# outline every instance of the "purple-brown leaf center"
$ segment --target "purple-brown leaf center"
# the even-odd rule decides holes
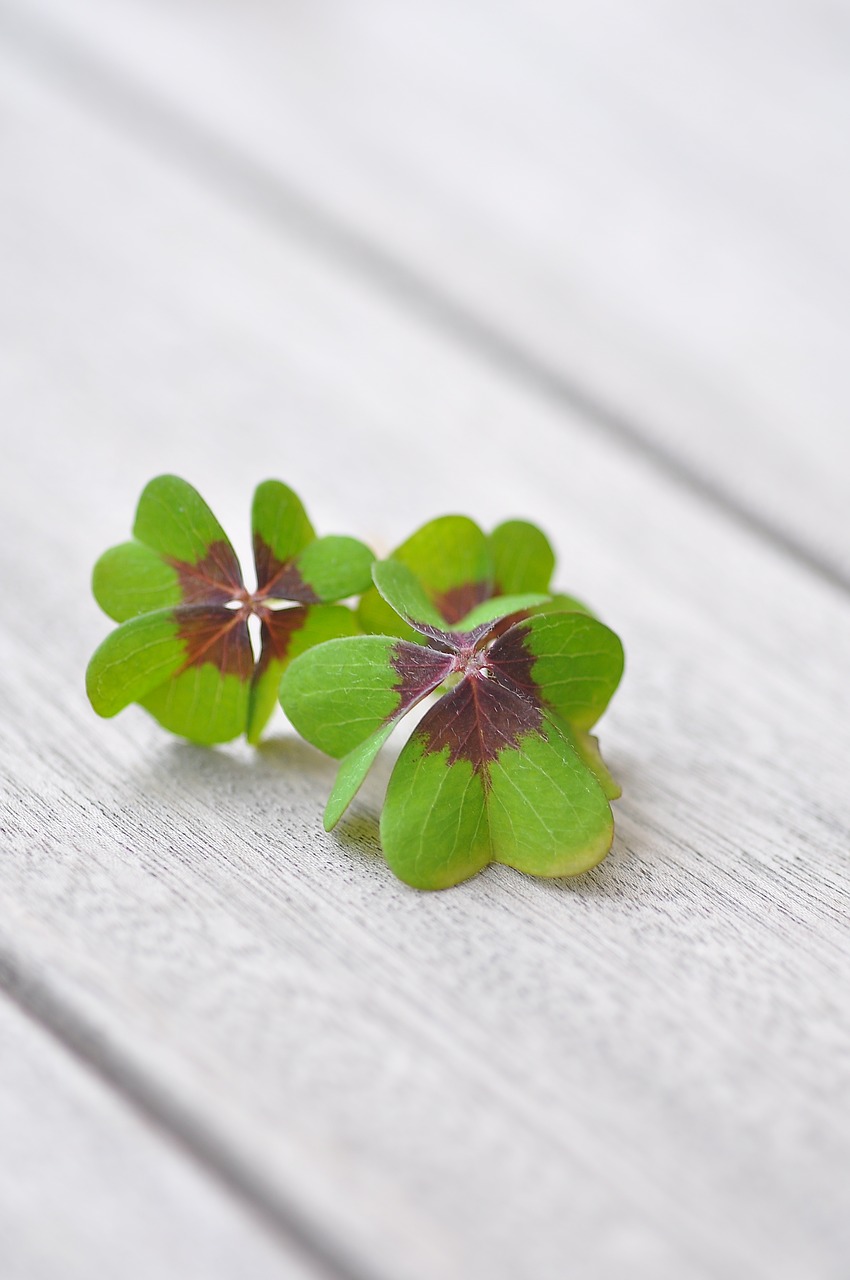
[[[295,607],[279,611],[272,611],[258,608],[254,611],[261,617],[261,651],[257,663],[255,679],[259,680],[273,661],[285,661],[294,634],[303,628],[307,621],[309,610],[305,607]]]
[[[217,667],[223,675],[235,675],[244,680],[250,679],[253,670],[254,660],[247,628],[240,615],[222,607],[178,606],[174,611],[177,633],[185,648],[185,657],[181,671],[210,662]]]
[[[442,615],[451,626],[458,623],[473,609],[490,598],[493,593],[490,584],[486,581],[464,583],[441,593],[436,593],[432,599]]]
[[[409,709],[424,696],[439,686],[455,668],[455,656],[406,641],[398,641],[393,647],[391,662],[398,676],[394,689],[399,695],[399,701],[390,718],[395,719]]]
[[[488,786],[488,767],[505,749],[517,749],[524,734],[540,730],[543,720],[543,700],[531,674],[535,658],[524,646],[525,629],[515,625],[487,648],[456,654],[452,668],[463,673],[462,681],[426,714],[417,730],[427,753],[448,750],[448,764],[467,760]]]
[[[168,558],[167,562],[177,571],[184,605],[222,605],[233,599],[246,594],[239,564],[233,551],[228,542],[221,540],[210,544],[207,554],[195,564]]]
[[[208,663],[215,665],[223,675],[235,675],[244,680],[252,679],[254,659],[247,623],[252,614],[261,620],[261,651],[256,670],[256,678],[266,670],[272,661],[285,659],[293,634],[304,626],[307,618],[306,605],[319,602],[319,598],[302,577],[294,563],[280,561],[262,538],[256,534],[254,541],[258,585],[253,594],[245,588],[238,562],[229,542],[220,540],[211,544],[205,556],[194,564],[172,559],[168,561],[177,573],[183,601],[174,611],[177,633],[185,648],[185,658],[181,671]],[[293,601],[295,608],[272,608],[271,601]]]
[[[259,534],[254,534],[253,544],[258,586],[255,595],[257,600],[274,598],[288,600],[303,604],[320,603],[320,598],[309,584],[305,582],[293,561],[280,561],[275,555],[271,547]]]

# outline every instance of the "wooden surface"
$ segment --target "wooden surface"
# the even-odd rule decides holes
[[[550,393],[460,334],[441,310],[424,306],[303,218],[279,215],[254,187],[176,150],[162,114],[180,58],[129,5],[120,25],[144,86],[127,111],[79,51],[101,58],[111,29],[93,30],[88,2],[64,11],[61,29],[40,0],[0,53],[0,358],[3,632],[0,636],[2,893],[0,983],[51,1035],[47,1092],[68,1120],[64,1151],[115,1125],[132,1175],[124,1213],[167,1163],[175,1189],[161,1209],[149,1198],[151,1259],[135,1254],[121,1274],[149,1276],[182,1221],[203,1274],[262,1275],[271,1231],[280,1267],[365,1280],[718,1277],[845,1278],[850,1236],[846,1171],[850,1154],[847,863],[850,834],[850,604],[845,589],[804,561],[840,551],[837,494],[848,495],[838,449],[825,466],[813,447],[822,414],[788,432],[793,451],[751,435],[770,509],[719,447],[722,504],[659,465],[655,443],[623,445],[589,410]],[[251,484],[274,473],[305,493],[321,531],[357,531],[384,549],[436,510],[468,510],[487,523],[513,513],[537,517],[560,549],[562,585],[589,599],[626,639],[628,674],[602,729],[608,757],[624,785],[614,851],[598,870],[573,882],[537,882],[498,868],[447,894],[418,895],[392,879],[374,837],[385,760],[338,838],[321,833],[319,815],[334,767],[277,723],[266,746],[205,752],[169,741],[139,710],[99,723],[81,691],[84,662],[107,626],[88,596],[89,567],[101,549],[124,536],[142,483],[166,468],[192,478],[245,551]],[[179,21],[209,35],[244,13],[244,66],[257,65],[256,32],[266,6],[185,8]],[[43,1146],[27,1105],[1,1110],[3,1148],[38,1163]],[[353,74],[340,31],[392,38],[387,11],[342,9],[335,38],[341,76]],[[57,1169],[44,1197],[96,1192],[104,1169],[82,1158]],[[20,1276],[67,1275],[44,1249],[19,1234]],[[675,447],[711,489],[717,477],[681,421]],[[185,75],[209,121],[223,109],[196,64]],[[789,501],[805,455],[822,510]],[[320,62],[302,67],[303,79],[342,117]],[[284,150],[307,188],[312,171],[287,119]],[[657,342],[673,388],[690,377],[673,343]],[[79,1231],[79,1274],[97,1274],[101,1246]],[[443,287],[431,258],[410,253],[410,269]],[[490,249],[472,238],[469,269],[486,275]],[[690,410],[723,423],[693,384]],[[783,520],[779,540],[754,527],[766,513]],[[764,351],[753,353],[752,378],[769,378]],[[404,117],[373,133],[381,148]],[[385,217],[396,207],[388,165]],[[548,362],[536,329],[523,337]],[[383,253],[384,228],[364,228]],[[509,207],[492,194],[493,224]],[[529,264],[546,245],[524,242]],[[711,354],[695,329],[694,355]]]
[[[459,344],[494,359],[537,393],[580,408],[618,443],[639,441],[669,473],[741,511],[794,551],[850,586],[847,504],[850,294],[850,177],[846,143],[850,104],[850,9],[845,0],[752,0],[744,6],[716,0],[529,0],[434,0],[417,6],[385,0],[310,6],[259,1],[169,4],[163,0],[26,0],[12,26],[56,73],[99,82],[107,109],[220,185],[239,189],[288,227],[333,248],[376,286],[390,289],[437,316]],[[50,22],[33,29],[21,19],[40,13]]]
[[[118,1096],[41,1027],[4,998],[0,1002],[0,1132],[2,1139],[0,1170],[0,1265],[5,1280],[89,1279],[93,1276],[145,1275],[170,1280],[215,1280],[247,1274],[260,1280],[315,1280],[327,1274],[291,1252],[286,1256],[254,1216],[230,1198],[176,1147],[172,1138],[151,1128]]]

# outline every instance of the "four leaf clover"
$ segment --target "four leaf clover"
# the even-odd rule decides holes
[[[193,487],[176,476],[161,476],[148,483],[139,501],[132,540],[108,550],[95,565],[92,591],[104,611],[121,625],[98,647],[87,669],[87,693],[97,713],[110,717],[131,703],[140,703],[168,730],[204,745],[231,740],[243,733],[256,743],[275,705],[279,681],[287,663],[313,645],[337,636],[356,634],[359,628],[350,609],[331,603],[360,593],[368,586],[373,555],[365,545],[351,537],[317,537],[298,497],[284,484],[271,479],[259,485],[253,499],[252,528],[257,587],[247,590],[235,552],[213,513]],[[260,621],[261,647],[256,662],[247,623],[254,616]]]
[[[148,484],[139,501],[131,540],[107,551],[94,567],[93,590],[99,605],[119,624],[94,653],[87,672],[87,692],[97,713],[110,717],[131,703],[141,704],[168,730],[205,746],[242,735],[257,743],[279,695],[286,714],[305,739],[342,762],[324,814],[326,830],[334,827],[354,797],[376,756],[400,720],[420,704],[431,702],[401,750],[388,786],[379,829],[386,858],[399,878],[423,890],[453,886],[495,861],[541,876],[573,875],[593,867],[609,850],[614,830],[609,801],[620,794],[590,733],[621,679],[624,660],[619,638],[572,597],[550,593],[554,554],[543,532],[526,521],[506,521],[488,535],[464,515],[430,520],[380,564],[365,545],[351,537],[317,537],[296,494],[276,480],[260,483],[253,500],[252,527],[257,586],[247,589],[234,550],[212,512],[193,487],[175,476],[161,476]],[[356,612],[339,602],[360,595]]]
[[[325,827],[333,828],[357,791],[377,753],[403,715],[447,683],[452,686],[425,714],[402,750],[391,777],[381,817],[381,842],[389,864],[401,879],[418,888],[444,888],[472,876],[490,862],[502,862],[534,875],[565,876],[585,871],[601,860],[610,847],[614,829],[609,800],[620,794],[589,732],[607,705],[623,673],[623,649],[618,637],[599,621],[582,612],[530,613],[541,601],[537,595],[506,597],[471,613],[452,631],[409,567],[393,559],[373,566],[374,583],[382,598],[417,636],[415,642],[389,635],[335,639],[299,657],[284,674],[280,700],[292,724],[308,741],[342,762],[325,814]]]

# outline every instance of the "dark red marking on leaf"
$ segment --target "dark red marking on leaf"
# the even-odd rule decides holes
[[[529,732],[539,731],[543,720],[542,710],[538,702],[526,696],[489,664],[481,669],[471,669],[458,686],[426,713],[415,734],[423,740],[426,753],[438,753],[447,748],[449,765],[468,760],[476,774],[481,776],[485,786],[489,784],[488,767],[505,749],[518,749],[522,737]]]
[[[254,678],[257,682],[268,668],[273,660],[282,661],[286,659],[293,635],[305,626],[310,611],[305,607],[296,606],[288,609],[276,610],[264,609],[261,604],[254,610],[261,619],[261,649]]]
[[[465,633],[459,633],[449,632],[435,626],[418,621],[408,617],[406,621],[417,632],[424,637],[430,649],[442,651],[443,655],[456,653],[469,647],[469,636]]]
[[[434,603],[448,623],[452,625],[462,620],[471,610],[490,598],[493,594],[491,584],[485,580],[480,582],[467,582],[441,593],[435,593],[433,597]]]
[[[220,605],[246,594],[238,561],[229,543],[223,539],[211,544],[205,557],[194,564],[165,557],[167,561],[177,572],[184,605]]]
[[[526,646],[525,641],[531,626],[518,623],[499,636],[486,652],[487,664],[496,672],[526,697],[542,705],[543,701],[539,687],[532,678],[532,670],[537,658]]]
[[[223,675],[236,674],[242,679],[259,678],[274,660],[285,660],[293,634],[304,626],[307,619],[307,605],[318,602],[318,597],[293,564],[280,562],[263,539],[256,535],[254,545],[259,587],[253,594],[245,590],[237,560],[229,544],[221,541],[212,544],[205,558],[194,565],[177,561],[169,561],[177,571],[185,603],[175,610],[178,637],[185,645],[186,657],[182,670],[209,662],[218,667]],[[252,613],[261,619],[261,651],[256,667],[246,623]],[[265,602],[272,598],[298,602],[292,609],[269,609]],[[241,607],[222,607],[238,602]]]
[[[179,674],[191,667],[210,663],[217,667],[223,675],[235,675],[244,680],[250,679],[253,670],[254,660],[244,612],[214,606],[181,606],[173,610],[178,636],[185,646],[185,659]]]
[[[476,637],[479,645],[483,639],[485,644],[490,645],[495,640],[510,629],[519,621],[529,616],[532,610],[521,610],[494,620],[470,634]]]
[[[420,645],[400,640],[393,646],[390,661],[398,676],[394,689],[399,695],[399,703],[389,718],[394,719],[405,712],[424,696],[438,687],[454,669],[453,655],[426,648]]]
[[[320,598],[309,584],[305,582],[297,568],[292,561],[283,562],[277,559],[271,547],[258,533],[253,538],[254,554],[258,585],[255,597],[258,601],[264,598],[273,598],[289,600],[304,604],[320,603]]]

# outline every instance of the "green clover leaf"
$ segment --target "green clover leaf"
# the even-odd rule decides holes
[[[501,524],[487,536],[475,522],[465,516],[449,515],[427,522],[391,554],[390,559],[406,566],[415,574],[445,628],[468,627],[473,611],[499,597],[533,593],[545,598],[547,611],[556,608],[587,612],[585,607],[571,597],[551,595],[550,584],[556,556],[543,532],[529,521],[511,520]],[[364,594],[357,612],[362,629],[369,633],[391,635],[410,640],[415,638],[415,630],[394,611],[375,586]]]
[[[118,626],[95,651],[86,673],[87,693],[96,712],[111,717],[131,703],[140,703],[169,731],[204,745],[231,740],[242,733],[256,743],[273,709],[281,676],[288,663],[312,646],[335,637],[356,635],[360,629],[351,610],[334,602],[362,592],[369,584],[373,553],[353,537],[317,537],[300,501],[290,488],[272,479],[259,485],[253,499],[252,528],[257,587],[247,590],[235,552],[213,513],[193,487],[178,477],[165,475],[150,481],[140,497],[131,540],[107,551],[94,566],[93,589],[96,600]],[[256,662],[247,623],[252,616],[259,619],[261,642]]]
[[[547,599],[542,593],[517,593],[493,602],[486,618],[468,609],[455,630],[446,626],[443,604],[412,567],[394,558],[373,566],[373,581],[382,601],[407,628],[404,639],[396,633],[334,639],[295,659],[284,675],[279,696],[290,721],[307,740],[342,762],[325,813],[325,827],[331,830],[350,803],[384,742],[405,713],[449,683],[448,690],[430,707],[403,748],[391,776],[379,829],[387,862],[402,880],[422,890],[449,887],[475,874],[490,862],[501,862],[533,875],[575,875],[597,864],[610,848],[614,830],[609,800],[620,794],[589,731],[606,707],[622,676],[623,648],[616,634],[584,611],[531,612]],[[527,585],[529,578],[519,572],[509,584]]]

